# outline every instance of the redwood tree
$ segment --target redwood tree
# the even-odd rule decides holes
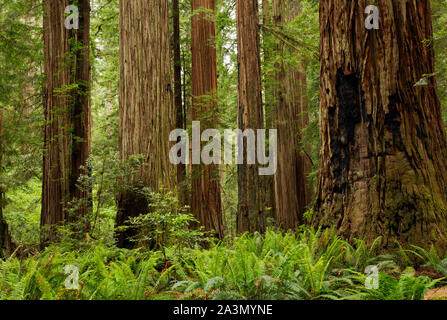
[[[182,72],[181,49],[180,22],[180,15],[179,0],[173,0],[173,48],[174,70],[174,96],[175,104],[176,124],[176,128],[184,128],[185,117],[182,98]],[[180,203],[184,205],[187,204],[186,185],[186,164],[177,164],[177,176],[178,194]]]
[[[201,129],[213,128],[212,124],[215,120],[217,84],[217,65],[215,43],[215,39],[216,25],[214,20],[215,8],[215,0],[192,0],[192,11],[193,9],[191,43],[192,49],[192,93],[193,97],[192,114],[192,121],[196,120],[201,121]],[[196,218],[207,231],[214,231],[217,237],[223,237],[222,210],[219,169],[215,164],[208,165],[194,164],[192,168],[192,211]]]
[[[71,43],[76,44],[72,50],[73,58],[71,69],[71,83],[77,84],[70,97],[71,109],[71,118],[73,130],[71,142],[72,154],[71,158],[70,183],[70,198],[78,202],[73,216],[69,217],[69,221],[74,221],[86,215],[90,209],[89,200],[90,187],[86,179],[80,179],[81,176],[89,177],[88,164],[88,159],[90,151],[91,131],[91,122],[90,93],[91,81],[90,48],[90,0],[78,0],[77,5],[79,9],[79,29],[70,29],[70,35]]]
[[[169,189],[173,187],[174,169],[169,160],[169,152],[170,148],[169,135],[174,126],[175,122],[171,73],[169,1],[149,0],[120,0],[120,81],[119,104],[119,150],[121,160],[125,162],[133,156],[142,156],[144,162],[136,174],[130,177],[124,177],[120,184],[124,186],[118,197],[118,213],[116,219],[116,226],[122,226],[129,218],[148,213],[149,207],[146,195],[141,192],[145,186],[156,193],[162,185]],[[118,246],[131,248],[132,244],[128,238],[132,232],[118,232]]]
[[[243,131],[247,129],[257,130],[264,128],[262,95],[259,25],[258,0],[236,0],[237,26],[238,62],[239,69],[238,86],[238,127]],[[247,231],[252,232],[257,231],[261,232],[265,230],[265,218],[263,194],[265,183],[263,177],[259,176],[258,168],[258,164],[249,164],[247,161],[248,156],[246,143],[244,143],[244,147],[240,150],[244,152],[244,163],[238,165],[238,190],[239,200],[237,220],[237,232],[242,233]]]
[[[54,226],[61,223],[78,220],[87,213],[88,188],[79,184],[80,175],[87,175],[85,169],[89,152],[90,136],[90,62],[89,54],[90,48],[90,7],[89,0],[70,1],[45,0],[44,5],[44,52],[46,83],[44,90],[45,119],[42,200],[41,222],[43,242],[54,239]],[[71,3],[77,7],[79,14],[78,28],[67,29],[65,10]],[[70,208],[72,216],[68,215]]]
[[[262,0],[262,49],[264,65],[270,66],[272,63],[274,38],[269,29],[272,25],[271,6],[270,0]],[[263,78],[264,98],[263,104],[264,106],[264,121],[266,130],[274,129],[273,119],[274,115],[274,87],[272,84],[272,79],[274,79],[274,74],[273,70],[265,70],[270,68],[265,68]],[[264,198],[265,208],[269,208],[266,213],[266,217],[276,219],[276,210],[274,186],[274,175],[265,177],[265,200]]]
[[[379,29],[365,29],[365,9],[371,2],[364,0],[320,0],[321,62],[321,133],[320,170],[315,210],[314,224],[326,227],[336,227],[346,238],[363,237],[370,243],[379,235],[383,236],[383,247],[392,247],[394,238],[403,244],[434,245],[445,252],[447,229],[447,201],[446,197],[447,169],[447,150],[434,71],[434,54],[432,44],[432,30],[430,0],[391,1],[385,0],[376,1],[379,11]]]
[[[298,66],[287,64],[287,57],[297,57],[296,49],[289,46],[280,40],[277,40],[276,50],[281,56],[275,66],[276,74],[276,82],[274,90],[275,101],[274,118],[274,126],[278,131],[278,168],[275,178],[275,200],[276,218],[278,225],[285,229],[293,229],[303,222],[303,214],[311,200],[311,189],[306,177],[310,169],[310,163],[307,157],[303,154],[300,138],[300,131],[308,125],[306,86],[306,77],[303,62],[299,62]],[[300,0],[291,0],[286,3],[281,0],[273,0],[273,18],[276,29],[282,34],[283,28],[300,14]]]
[[[69,107],[69,93],[67,89],[70,84],[69,37],[69,31],[65,26],[65,8],[69,5],[68,0],[57,1],[53,0],[45,0],[44,5],[44,40],[45,48],[44,52],[46,81],[44,92],[45,120],[44,141],[43,176],[41,221],[42,233],[42,241],[53,240],[55,236],[53,226],[65,221],[67,204],[70,199],[69,179],[71,162],[70,141],[70,133],[71,127]],[[52,230],[45,230],[48,226]]]

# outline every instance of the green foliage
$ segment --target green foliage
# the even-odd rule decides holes
[[[1,132],[0,136],[1,144],[1,188],[6,194],[6,203],[2,203],[3,208],[6,204],[11,211],[6,213],[8,222],[19,226],[28,221],[30,226],[36,224],[25,213],[29,213],[31,199],[35,196],[33,185],[39,183],[34,180],[41,178],[43,132],[42,128],[43,122],[42,97],[42,77],[43,43],[41,36],[42,29],[41,16],[42,10],[41,1],[27,0],[10,1],[6,0],[0,0],[0,96]],[[33,229],[29,236],[24,233],[31,228],[26,227],[22,230],[11,230],[17,240],[30,241],[35,234]],[[24,195],[30,191],[30,198]],[[15,213],[19,213],[20,217],[15,217]]]
[[[19,259],[15,254],[5,261],[0,260],[0,299],[184,299],[385,299],[422,299],[427,290],[441,283],[442,279],[433,280],[425,276],[417,277],[413,268],[407,268],[402,272],[395,265],[390,269],[390,262],[382,256],[373,256],[374,246],[367,246],[360,240],[351,245],[341,239],[331,230],[304,229],[299,233],[283,233],[270,230],[263,236],[245,234],[235,239],[232,244],[211,243],[207,249],[185,245],[179,255],[178,242],[161,250],[125,250],[105,245],[100,241],[86,239],[83,246],[74,247],[68,241],[55,244],[24,259]],[[363,268],[366,263],[375,263],[380,271],[378,289],[367,289],[365,285],[366,275]],[[68,264],[79,268],[79,289],[66,289],[64,269]]]
[[[7,195],[4,212],[4,214],[10,228],[13,241],[20,243],[39,243],[40,209],[41,191],[41,183],[38,179],[33,178],[24,185],[15,189],[10,189]]]
[[[345,250],[345,260],[347,266],[353,267],[357,270],[364,270],[367,266],[377,264],[383,262],[388,262],[392,263],[395,257],[391,255],[379,255],[378,249],[383,238],[379,237],[373,242],[371,246],[367,246],[366,241],[359,239],[354,239],[353,244],[346,243]]]
[[[434,47],[435,51],[435,69],[439,95],[440,97],[443,114],[443,118],[444,122],[447,121],[447,80],[447,48],[446,44],[447,34],[447,2],[444,0],[439,0],[437,1],[431,1],[432,8],[433,30],[434,34],[432,39],[428,39],[429,45]]]
[[[413,245],[414,250],[406,250],[410,253],[417,257],[421,262],[427,262],[422,267],[433,267],[435,271],[440,273],[447,277],[447,257],[441,258],[438,253],[435,247],[432,245],[429,250]]]
[[[148,247],[154,247],[161,250],[166,260],[166,247],[171,246],[176,247],[179,251],[183,247],[193,247],[200,240],[204,241],[204,233],[199,230],[191,230],[190,227],[193,223],[198,223],[191,213],[187,213],[187,208],[181,206],[175,194],[163,189],[159,193],[149,192],[146,188],[139,192],[143,192],[148,199],[148,203],[150,203],[150,212],[136,217],[130,218],[128,227],[122,227],[136,229],[137,235],[132,239],[139,244]]]
[[[185,298],[242,299],[363,299],[398,297],[398,293],[402,299],[410,299],[421,298],[426,289],[430,288],[438,282],[425,277],[403,276],[392,293],[369,291],[364,286],[366,275],[362,274],[367,263],[376,263],[381,270],[394,265],[390,260],[390,256],[374,256],[373,252],[380,238],[376,240],[372,246],[366,246],[364,241],[358,240],[352,245],[340,239],[330,230],[324,232],[306,229],[298,235],[290,233],[285,234],[268,231],[264,237],[258,234],[253,236],[245,235],[236,239],[232,245],[225,246],[221,244],[206,250],[195,249],[181,259],[181,263],[176,263],[176,270],[179,278],[171,290],[183,292]],[[383,286],[388,286],[389,278],[385,277]]]
[[[88,166],[92,174],[81,183],[92,187],[93,210],[86,218],[91,225],[90,232],[79,237],[75,232],[80,226],[66,225],[58,229],[58,241],[41,252],[31,249],[39,240],[40,202],[43,142],[42,127],[44,123],[41,92],[43,76],[42,2],[31,0],[0,0],[0,108],[3,118],[2,135],[1,187],[5,192],[4,215],[11,231],[13,240],[21,245],[9,260],[0,261],[0,299],[282,299],[421,299],[427,289],[441,284],[441,280],[420,276],[407,266],[426,263],[422,266],[447,276],[447,258],[439,256],[434,248],[428,250],[414,246],[409,251],[402,248],[394,255],[383,255],[378,250],[381,239],[377,239],[370,245],[360,239],[347,243],[331,231],[312,230],[303,225],[296,233],[283,233],[271,229],[264,235],[243,235],[234,239],[237,207],[237,165],[222,166],[222,199],[227,240],[215,243],[203,241],[203,232],[189,228],[195,221],[187,208],[181,207],[173,194],[168,192],[152,193],[143,189],[151,205],[151,211],[131,220],[131,226],[140,230],[134,240],[143,247],[135,250],[117,250],[113,245],[116,194],[131,187],[126,181],[141,169],[145,159],[136,156],[124,162],[119,160],[118,143],[119,39],[119,0],[97,0],[92,3],[91,39],[92,43],[92,148]],[[316,182],[319,147],[319,87],[320,83],[318,2],[312,0],[301,0],[301,13],[284,26],[278,26],[273,23],[261,24],[261,33],[264,113],[266,127],[273,127],[276,79],[274,75],[280,63],[300,69],[306,73],[309,125],[301,130],[301,151],[307,154],[313,165],[310,179]],[[211,97],[217,105],[215,114],[208,115],[217,129],[237,127],[237,81],[238,71],[235,8],[235,0],[216,0],[216,14],[209,17],[216,22],[215,46],[217,51],[218,91]],[[436,76],[445,121],[447,102],[447,6],[445,0],[432,1],[434,37],[424,41],[423,45],[432,45],[436,52],[436,73],[422,77]],[[180,0],[182,77],[185,127],[190,123],[191,99],[191,1]],[[65,289],[65,265],[79,266],[80,288],[76,290]],[[378,289],[366,289],[364,269],[373,264],[380,270]],[[61,94],[79,87],[80,83],[56,90]],[[309,222],[313,214],[310,209],[304,216]],[[277,45],[287,46],[290,50],[278,51]],[[73,200],[70,211],[80,204]],[[79,46],[71,41],[72,49],[79,50]]]
[[[427,290],[432,288],[443,279],[439,279],[433,280],[425,276],[416,277],[415,272],[413,268],[408,268],[400,275],[399,279],[384,273],[379,274],[379,289],[366,289],[366,287],[359,285],[352,291],[357,293],[349,298],[356,298],[364,300],[422,300]],[[358,278],[364,282],[366,276],[359,274]]]
[[[160,267],[161,255],[157,253],[141,253],[137,251],[129,251],[121,250],[111,247],[105,247],[100,242],[83,251],[65,251],[56,245],[46,249],[46,251],[32,258],[21,260],[12,257],[5,262],[0,262],[0,299],[83,299],[87,300],[96,299],[145,299],[147,294],[153,290],[158,290],[166,285],[166,277],[163,278],[164,271],[160,272],[155,269]],[[64,272],[65,265],[76,265],[79,269],[79,289],[75,290],[66,289],[64,285],[67,276]]]

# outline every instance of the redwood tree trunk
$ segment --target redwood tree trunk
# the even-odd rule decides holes
[[[428,76],[426,85],[414,86],[425,75],[434,73],[434,55],[431,43],[424,44],[423,39],[432,39],[430,0],[391,1],[385,0],[376,1],[380,14],[380,30],[366,30],[364,9],[371,3],[364,0],[320,0],[321,60],[321,133],[322,137],[320,171],[315,211],[314,223],[324,227],[336,227],[342,235],[348,238],[363,237],[369,242],[381,234],[384,247],[392,247],[394,237],[403,244],[434,245],[445,252],[447,229],[447,201],[446,197],[447,151],[435,76]]]
[[[41,222],[42,241],[54,240],[55,235],[53,226],[65,221],[66,215],[67,203],[70,199],[69,176],[71,167],[70,136],[71,125],[69,107],[69,93],[66,88],[70,85],[70,63],[67,58],[70,51],[69,44],[69,30],[65,28],[65,9],[68,4],[68,0],[45,0],[44,5],[44,24],[45,62],[46,86],[44,90],[45,122],[44,142],[43,177]]]
[[[236,0],[237,22],[238,64],[239,68],[238,87],[238,127],[243,131],[247,129],[257,130],[264,128],[263,121],[262,88],[261,73],[259,30],[258,4],[257,0]],[[244,153],[244,164],[238,164],[238,191],[239,199],[237,221],[237,233],[263,231],[265,230],[265,218],[263,194],[265,183],[263,178],[259,176],[258,165],[247,163],[247,145],[245,142],[242,150]]]
[[[148,187],[156,193],[162,185],[168,189],[172,189],[175,176],[174,169],[169,160],[169,152],[170,148],[169,135],[175,124],[171,71],[169,20],[169,8],[168,1],[150,0],[120,0],[120,80],[119,113],[120,117],[119,128],[119,148],[121,161],[127,161],[131,155],[143,156],[144,162],[138,173],[131,177],[124,177],[120,183],[124,187],[118,197],[118,212],[116,220],[116,226],[122,226],[129,217],[133,217],[150,212],[147,199],[141,192],[143,187]],[[132,243],[128,239],[132,232],[119,232],[117,236],[119,247],[133,247]]]
[[[275,178],[276,219],[279,226],[285,229],[292,229],[303,223],[303,214],[311,200],[311,191],[306,176],[310,169],[310,162],[302,152],[300,132],[308,124],[306,86],[306,77],[304,67],[302,63],[297,67],[293,66],[281,59],[276,66],[276,77],[275,96],[276,100],[274,125],[278,130],[278,168]],[[294,19],[299,15],[299,0],[292,0],[286,4],[280,0],[274,0],[273,9],[273,16],[275,27],[280,28]],[[294,49],[279,41],[277,47],[278,52],[281,52],[283,57],[294,55]]]
[[[71,199],[77,201],[77,209],[72,213],[76,216],[69,217],[70,221],[78,220],[87,214],[90,206],[88,202],[89,198],[89,187],[87,179],[79,179],[81,176],[88,177],[89,174],[87,165],[90,149],[91,134],[90,87],[91,83],[90,66],[90,0],[78,0],[79,14],[79,30],[72,29],[70,37],[77,46],[73,50],[74,56],[72,76],[74,76],[73,82],[79,86],[71,94],[71,106],[73,131],[70,188],[70,193]]]
[[[74,2],[66,0],[60,1],[48,0],[44,1],[44,29],[46,86],[44,90],[45,120],[42,201],[41,223],[42,231],[42,242],[55,239],[54,226],[65,222],[78,220],[88,212],[88,188],[78,183],[80,176],[89,174],[83,168],[87,164],[90,142],[90,64],[89,52],[90,47],[90,7],[89,0],[80,0],[76,2],[79,12],[79,29],[67,29],[65,25],[66,16],[65,11],[66,7]],[[75,89],[68,89],[75,84]]]
[[[202,131],[213,127],[212,123],[216,123],[215,119],[217,84],[217,65],[215,43],[215,37],[216,25],[214,21],[215,7],[215,0],[192,0],[192,8],[193,12],[192,25],[192,93],[193,97],[192,116],[193,121],[197,120],[201,121],[201,129]],[[217,237],[223,237],[222,209],[219,168],[215,165],[202,165],[194,164],[192,167],[192,211],[196,218],[207,231],[213,231]],[[206,12],[202,9],[209,10]],[[200,9],[201,11],[195,12]]]
[[[272,53],[273,38],[267,29],[272,26],[271,7],[270,0],[262,0],[262,24],[263,26],[262,31],[263,57],[264,65],[270,67],[273,62],[272,61],[273,51]],[[274,79],[274,71],[269,71],[264,73],[264,103],[265,125],[266,129],[276,129],[273,127],[274,109],[274,87],[271,83],[272,79]],[[269,208],[266,213],[266,218],[276,219],[276,210],[274,186],[274,175],[265,177],[265,208]]]
[[[180,17],[179,0],[173,0],[173,47],[174,69],[174,91],[175,103],[176,125],[176,129],[184,128],[184,119],[182,95],[182,72],[181,49],[180,24]],[[187,205],[187,198],[186,193],[187,191],[185,183],[186,175],[186,168],[185,164],[177,164],[177,175],[178,195],[180,203],[183,205]]]

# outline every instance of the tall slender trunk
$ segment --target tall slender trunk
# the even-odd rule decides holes
[[[70,138],[71,123],[70,118],[69,93],[66,88],[70,86],[69,31],[65,27],[65,8],[69,5],[68,0],[45,0],[44,5],[44,23],[45,63],[46,85],[44,91],[45,118],[43,171],[42,202],[41,222],[42,242],[55,239],[54,226],[64,222],[66,218],[67,203],[70,199],[69,177],[71,165]]]
[[[284,229],[293,229],[303,222],[303,214],[311,199],[311,195],[306,176],[310,167],[309,161],[301,151],[300,132],[308,123],[307,111],[306,76],[302,64],[297,67],[291,65],[283,59],[277,63],[275,94],[276,101],[275,114],[275,125],[278,130],[278,168],[275,180],[276,221]],[[292,0],[286,4],[280,0],[274,0],[273,7],[273,17],[275,25],[280,28],[294,19],[299,15],[299,0]],[[278,52],[282,52],[283,57],[293,55],[296,50],[279,41],[277,47]]]
[[[4,201],[4,189],[3,185],[1,167],[2,169],[3,151],[3,129],[2,131],[3,115],[0,109],[0,259],[1,259],[8,255],[11,247],[11,240],[10,235],[8,229],[8,225],[5,220],[3,215]]]
[[[216,25],[214,20],[215,8],[215,0],[192,0],[192,8],[193,12],[192,23],[192,93],[193,97],[192,116],[192,121],[197,120],[201,121],[201,129],[205,130],[212,127],[212,123],[215,123],[217,115],[216,111],[217,87],[217,65],[215,43],[215,39]],[[223,232],[222,211],[219,168],[215,165],[204,165],[194,164],[192,167],[192,212],[202,225],[206,231],[214,231],[216,236],[222,238]],[[204,9],[209,11],[205,13]]]
[[[71,30],[70,40],[75,44],[73,51],[74,59],[72,66],[72,82],[78,84],[71,94],[71,117],[73,129],[72,146],[72,151],[70,185],[70,193],[71,199],[77,201],[77,208],[69,218],[69,221],[75,221],[87,215],[90,209],[89,198],[90,187],[87,179],[80,179],[81,175],[88,179],[89,173],[87,162],[90,150],[91,130],[90,89],[91,85],[90,62],[90,0],[78,0],[77,4],[79,8],[79,30],[75,29]]]
[[[434,55],[432,44],[423,41],[432,38],[430,0],[391,1],[385,0],[376,1],[379,11],[379,29],[366,30],[364,9],[371,3],[365,0],[321,0],[320,5],[321,111],[321,133],[320,170],[315,210],[314,224],[326,227],[337,227],[341,235],[349,238],[362,237],[371,243],[377,236],[383,236],[383,247],[393,247],[395,238],[404,245],[411,244],[426,246],[433,244],[444,252],[447,248],[447,201],[445,192],[447,185],[447,149],[434,70]],[[426,76],[426,84],[414,86]]]
[[[182,72],[181,49],[180,24],[180,17],[179,0],[173,0],[173,47],[174,69],[174,88],[175,104],[176,124],[176,128],[184,128],[184,117],[182,95]],[[185,164],[179,164],[177,167],[177,180],[179,201],[183,205],[187,205],[186,188],[186,168]]]
[[[3,216],[3,206],[1,206],[0,209],[0,259],[4,258],[5,257],[10,254],[9,250],[10,244],[10,236],[8,228],[8,225]],[[0,195],[2,203],[4,200],[4,194],[3,190],[0,190]]]
[[[238,127],[243,131],[247,129],[255,130],[264,128],[262,95],[259,25],[258,4],[257,0],[236,0],[237,22],[238,64],[239,68],[238,87]],[[258,164],[251,164],[247,162],[248,152],[247,144],[245,142],[243,149],[244,155],[244,164],[238,164],[238,174],[239,200],[237,220],[237,231],[239,234],[247,231],[252,232],[258,231],[262,233],[265,229],[265,218],[263,194],[265,183],[265,179],[258,174]]]
[[[138,173],[131,177],[124,177],[120,183],[124,186],[118,197],[118,213],[116,219],[116,226],[123,226],[129,218],[150,212],[147,198],[142,192],[143,187],[148,187],[154,192],[158,191],[162,185],[169,189],[173,188],[175,176],[174,169],[169,160],[169,152],[170,146],[169,135],[175,124],[175,114],[171,76],[170,38],[169,27],[169,8],[168,1],[150,0],[120,0],[120,83],[119,106],[119,149],[121,161],[127,161],[133,155],[143,157],[143,164],[140,168]],[[127,231],[117,233],[119,247],[133,247],[129,239],[133,232]]]
[[[270,0],[262,0],[262,18],[263,32],[261,33],[263,41],[263,57],[264,65],[270,67],[272,60],[272,36],[266,29],[271,26],[272,22],[271,11],[271,5]],[[264,74],[264,103],[265,125],[266,129],[273,129],[274,107],[274,101],[273,89],[275,87],[271,85],[271,80],[274,79],[274,75],[272,71],[269,71]],[[266,218],[276,219],[276,210],[274,186],[274,175],[265,177],[265,208],[270,208],[266,213]]]
[[[41,238],[42,244],[55,239],[55,226],[68,221],[77,221],[88,212],[88,188],[81,186],[78,182],[81,175],[88,175],[87,171],[82,168],[86,166],[89,152],[90,138],[90,60],[89,56],[90,44],[90,7],[89,0],[69,1],[44,0],[44,45],[46,84],[43,97],[45,109],[44,149],[41,222]],[[68,6],[75,3],[79,12],[79,29],[68,29],[65,24],[66,18],[65,11]]]

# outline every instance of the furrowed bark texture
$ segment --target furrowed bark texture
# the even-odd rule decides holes
[[[238,64],[239,69],[238,80],[238,126],[243,132],[247,129],[255,130],[264,128],[262,97],[261,64],[260,57],[259,23],[258,8],[258,4],[257,0],[236,0],[237,22]],[[244,164],[238,164],[238,198],[237,233],[240,234],[244,232],[263,232],[265,229],[265,218],[263,192],[265,185],[265,179],[259,175],[257,163],[251,165],[247,161],[247,141],[245,141],[244,146],[242,150],[244,154]]]
[[[76,2],[48,0],[44,2],[44,33],[46,86],[44,90],[45,120],[42,201],[41,223],[42,231],[42,243],[55,238],[54,226],[65,222],[78,220],[88,212],[88,189],[78,183],[80,176],[89,174],[85,171],[90,148],[90,63],[89,55],[90,45],[90,7],[89,0],[80,0]],[[79,10],[79,29],[68,29],[65,25],[66,16],[65,9],[69,4],[75,4]],[[73,205],[68,205],[71,200]],[[69,88],[76,85],[74,89]]]
[[[180,21],[179,0],[173,0],[173,47],[174,69],[174,91],[175,103],[176,125],[176,129],[184,128],[184,119],[182,95],[182,67],[181,54]],[[183,205],[187,204],[187,200],[186,192],[187,194],[186,183],[186,168],[185,164],[179,164],[177,167],[177,175],[178,195],[180,203]]]
[[[296,68],[283,60],[277,63],[275,95],[276,101],[274,126],[278,129],[278,168],[275,180],[276,219],[279,226],[285,229],[292,229],[303,223],[303,215],[311,200],[311,189],[306,177],[310,169],[310,163],[307,157],[302,153],[300,131],[308,125],[306,87],[306,76],[302,64]],[[293,0],[286,3],[280,0],[274,0],[273,9],[274,23],[280,27],[290,22],[298,16],[300,12],[299,0]],[[292,54],[296,50],[279,41],[277,48],[284,56]]]
[[[263,23],[262,33],[263,53],[264,65],[270,65],[272,62],[272,48],[271,46],[273,37],[266,29],[272,25],[271,8],[271,4],[269,0],[262,0],[262,25]],[[273,129],[274,111],[274,96],[273,92],[274,88],[270,83],[272,78],[274,80],[274,72],[270,71],[264,73],[264,111],[265,115],[264,120],[266,129]],[[265,177],[265,200],[264,198],[265,208],[269,208],[266,213],[266,219],[270,218],[275,221],[276,217],[276,210],[274,186],[274,175]]]
[[[217,65],[215,43],[215,37],[216,25],[214,21],[215,7],[215,0],[192,0],[192,8],[193,12],[192,25],[192,92],[193,98],[192,115],[192,119],[201,121],[201,131],[214,127],[213,124],[215,120],[217,82]],[[214,231],[216,236],[222,238],[223,232],[222,211],[219,168],[215,165],[202,165],[194,164],[192,168],[192,212],[199,221],[206,231]]]
[[[119,149],[121,161],[127,161],[131,155],[144,156],[144,165],[140,168],[139,173],[123,182],[126,187],[118,197],[118,212],[116,220],[117,227],[123,225],[129,217],[133,217],[150,212],[147,200],[139,191],[142,187],[148,187],[156,193],[162,185],[171,190],[173,186],[175,177],[174,167],[169,163],[169,152],[170,148],[169,135],[175,124],[175,120],[171,68],[169,22],[170,22],[168,0],[120,0],[120,84],[119,107]],[[119,232],[117,235],[119,247],[129,247],[134,246],[128,240],[129,232]]]
[[[314,224],[325,227],[336,227],[345,238],[363,237],[370,243],[379,235],[383,236],[383,247],[392,247],[394,237],[403,244],[434,245],[445,253],[447,228],[446,171],[447,152],[435,77],[429,76],[425,86],[414,86],[423,76],[434,72],[434,56],[432,44],[423,42],[424,39],[432,39],[430,1],[423,0],[395,1],[380,0],[376,2],[380,12],[380,30],[369,30],[365,28],[365,7],[371,3],[364,0],[321,0],[320,4],[321,46],[321,132],[320,171],[315,208]]]
[[[91,88],[90,43],[90,0],[78,0],[77,4],[79,9],[79,30],[72,29],[70,37],[76,44],[77,50],[75,50],[72,75],[75,78],[71,81],[79,86],[73,92],[71,98],[71,113],[73,130],[70,187],[70,193],[71,199],[78,202],[74,215],[69,217],[70,222],[85,216],[89,212],[90,206],[88,202],[90,189],[86,179],[78,180],[82,176],[87,177],[89,174],[87,164],[90,151],[91,131],[90,86]]]
[[[71,121],[70,123],[69,93],[66,88],[70,85],[70,63],[68,58],[69,52],[69,33],[64,24],[65,20],[65,9],[69,4],[67,0],[45,0],[44,5],[44,15],[45,73],[47,77],[44,93],[45,117],[43,175],[41,225],[42,229],[42,242],[54,240],[55,235],[53,226],[66,220],[67,203],[70,199],[69,179],[71,164],[70,139]]]

